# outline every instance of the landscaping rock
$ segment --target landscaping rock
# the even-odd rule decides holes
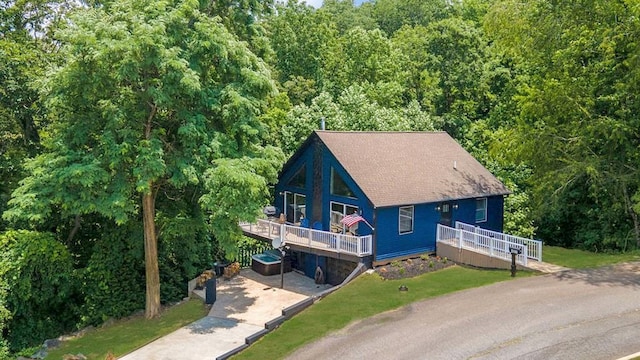
[[[43,347],[48,350],[51,349],[58,348],[56,347],[60,346],[61,342],[59,339],[48,339],[44,341]]]
[[[48,354],[45,348],[41,348],[41,349],[30,357],[33,359],[44,359],[47,355]]]
[[[375,270],[382,278],[390,280],[414,277],[425,273],[439,270],[456,264],[453,261],[433,255],[427,256],[423,255],[423,256],[402,261],[394,261],[387,265],[375,268]]]

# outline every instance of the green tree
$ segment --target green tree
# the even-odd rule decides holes
[[[348,87],[354,84],[363,84],[368,83],[376,86],[393,83],[403,86],[406,82],[407,74],[401,67],[401,54],[393,48],[390,40],[379,29],[367,30],[357,27],[348,31],[335,42],[331,44],[328,54],[324,57],[323,72],[323,90],[337,96]]]
[[[572,2],[558,2],[541,0],[524,3],[510,0],[493,4],[487,18],[486,28],[497,46],[512,59],[523,79],[515,97],[519,110],[517,125],[510,133],[504,148],[516,149],[518,157],[532,166],[538,220],[542,229],[572,237],[571,244],[592,249],[625,249],[629,238],[640,247],[640,222],[638,216],[640,145],[638,134],[638,89],[640,49],[636,40],[640,34],[639,7],[626,1],[583,0]]]
[[[323,62],[330,45],[338,39],[338,32],[335,25],[327,12],[319,12],[310,7],[292,1],[284,5],[278,5],[276,13],[267,19],[265,26],[268,30],[270,42],[275,54],[273,63],[278,79],[294,104],[302,102],[308,103],[316,94],[315,88],[323,84],[322,68]]]
[[[439,119],[422,110],[417,102],[411,102],[408,106],[388,107],[380,105],[364,86],[353,85],[343,91],[341,95],[334,101],[331,95],[325,92],[314,98],[310,107],[303,104],[293,107],[280,131],[281,148],[288,154],[293,153],[312,131],[319,128],[320,119],[325,118],[327,129],[339,131],[432,131],[440,128],[441,124]]]
[[[426,26],[432,23],[446,18],[451,15],[451,2],[442,0],[376,0],[373,6],[372,15],[378,24],[379,28],[383,30],[388,36],[392,36],[399,29],[406,25],[411,26]]]
[[[428,32],[425,50],[429,55],[425,64],[426,74],[422,76],[432,82],[434,78],[438,91],[433,101],[436,114],[445,118],[445,130],[454,137],[460,138],[471,122],[485,116],[488,110],[483,107],[483,97],[487,90],[484,78],[485,70],[485,62],[487,58],[485,41],[475,23],[457,18],[448,18],[431,24],[426,27]]]
[[[69,16],[69,25],[58,34],[67,63],[49,74],[45,86],[52,125],[44,153],[28,163],[30,176],[24,179],[11,201],[12,208],[3,215],[8,219],[28,218],[33,221],[41,221],[57,210],[66,218],[84,214],[98,213],[122,225],[139,215],[143,223],[146,284],[145,316],[149,318],[158,315],[160,300],[160,279],[158,265],[157,199],[177,190],[197,199],[204,194],[215,198],[221,189],[207,186],[206,170],[222,172],[233,159],[245,159],[246,166],[253,165],[265,156],[277,156],[280,152],[262,145],[263,127],[258,118],[274,88],[265,65],[217,19],[206,16],[195,1],[122,0],[92,9],[85,9]],[[265,194],[258,190],[234,189],[243,194],[234,198],[252,205],[265,200],[251,198]],[[219,242],[233,242],[230,233],[220,232],[214,234]],[[230,204],[220,201],[215,207],[224,208]],[[251,209],[241,213],[255,215],[257,210]],[[225,221],[237,221],[242,219],[226,217]],[[213,224],[216,229],[232,227]]]

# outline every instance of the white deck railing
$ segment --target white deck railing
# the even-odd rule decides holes
[[[360,257],[366,256],[372,254],[372,236],[355,236],[318,230],[270,221],[269,220],[259,219],[256,224],[244,223],[239,224],[244,231],[270,239],[278,237],[286,243],[299,245],[322,250],[353,255]]]
[[[542,242],[537,240],[529,239],[512,235],[506,234],[485,229],[461,222],[456,222],[455,225],[457,229],[461,229],[466,231],[501,240],[511,243],[515,243],[527,246],[528,258],[533,259],[538,261],[542,261]]]
[[[501,258],[511,262],[511,256],[510,248],[519,249],[521,253],[516,256],[516,263],[526,266],[528,259],[528,249],[526,245],[507,241],[494,237],[483,235],[477,232],[472,232],[461,229],[452,228],[439,224],[437,226],[437,236],[436,241],[441,242],[461,248],[488,255],[487,256]]]

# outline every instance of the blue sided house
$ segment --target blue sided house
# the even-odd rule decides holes
[[[329,283],[339,282],[361,261],[369,266],[436,251],[436,224],[451,225],[459,221],[496,231],[503,231],[504,196],[510,193],[504,185],[445,132],[352,132],[314,131],[284,166],[276,186],[275,206],[279,209],[288,224],[329,233],[346,235],[371,242],[359,244],[356,255],[337,252],[327,252],[311,244],[314,239],[310,235],[309,246],[291,246],[292,266],[312,276],[317,267],[323,268]]]

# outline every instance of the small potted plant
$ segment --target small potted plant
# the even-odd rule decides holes
[[[223,275],[226,280],[230,279],[234,276],[238,274],[240,270],[240,265],[238,262],[234,262],[224,268],[224,273]]]

